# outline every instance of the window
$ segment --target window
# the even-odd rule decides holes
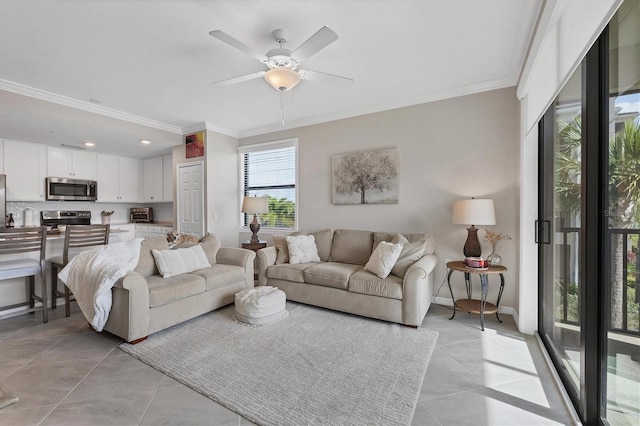
[[[296,229],[296,219],[297,215],[296,200],[297,139],[281,141],[243,147],[239,148],[241,167],[242,196],[256,196],[268,198],[269,212],[258,216],[263,229]],[[243,214],[242,221],[243,226],[248,226],[252,219],[249,214]]]

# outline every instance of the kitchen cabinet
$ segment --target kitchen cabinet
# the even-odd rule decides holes
[[[91,180],[96,180],[97,176],[96,165],[96,153],[86,151],[53,147],[47,147],[47,175],[51,177],[67,178]]]
[[[173,202],[173,162],[172,155],[164,155],[163,158],[163,201],[168,202]]]
[[[140,160],[137,159],[106,154],[97,154],[97,164],[98,202],[139,202],[139,188]]]
[[[10,140],[4,140],[4,173],[7,177],[6,201],[45,201],[46,154],[46,145]]]
[[[0,139],[0,174],[4,174],[4,140]]]
[[[138,238],[145,238],[145,239],[158,237],[159,236],[166,236],[169,232],[173,231],[173,227],[162,226],[155,224],[135,224],[135,237]]]
[[[143,202],[163,202],[163,157],[158,157],[148,158],[143,160]]]

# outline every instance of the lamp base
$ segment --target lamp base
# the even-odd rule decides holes
[[[481,246],[477,234],[478,229],[471,225],[468,229],[468,235],[463,250],[465,257],[481,257]]]
[[[260,223],[259,223],[257,218],[257,214],[254,214],[254,218],[252,222],[250,223],[249,227],[253,234],[250,240],[251,243],[258,243],[259,241],[258,232],[260,229]]]

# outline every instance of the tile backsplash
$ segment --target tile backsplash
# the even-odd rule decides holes
[[[108,203],[100,203],[76,201],[18,202],[8,202],[6,204],[6,214],[13,213],[14,221],[17,226],[22,226],[24,222],[23,218],[25,209],[30,208],[34,210],[34,225],[40,224],[40,212],[44,210],[74,210],[91,211],[92,215],[91,223],[99,224],[101,220],[100,216],[102,211],[114,211],[110,221],[113,223],[125,223],[129,222],[129,208],[134,207],[152,207],[154,211],[154,221],[161,222],[173,222],[173,203],[138,204]]]

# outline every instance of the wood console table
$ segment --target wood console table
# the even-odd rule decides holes
[[[257,242],[246,241],[241,243],[241,247],[245,249],[251,250],[255,252],[267,246],[267,244],[266,240],[260,240]],[[254,263],[254,281],[258,281],[258,273]]]
[[[447,280],[454,306],[453,314],[450,319],[455,318],[456,308],[472,313],[479,313],[482,331],[484,331],[484,313],[490,314],[495,313],[499,322],[503,322],[499,319],[498,310],[504,287],[504,273],[508,269],[503,266],[491,266],[481,269],[468,267],[461,261],[453,261],[446,264],[448,271]],[[451,287],[450,278],[454,271],[464,272],[467,295],[467,299],[455,299]],[[486,302],[489,287],[488,275],[500,275],[500,287],[496,305]],[[481,299],[472,299],[472,291],[470,274],[477,274],[480,276],[481,288]]]

